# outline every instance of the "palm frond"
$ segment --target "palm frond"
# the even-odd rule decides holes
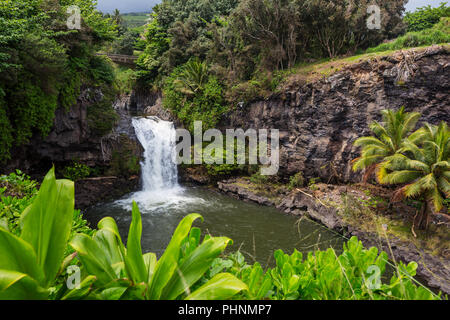
[[[407,183],[413,181],[421,176],[421,172],[416,170],[401,170],[399,171],[394,171],[386,174],[381,177],[380,178],[379,182],[383,184],[400,184]]]
[[[377,155],[373,155],[375,156],[361,157],[357,158],[352,161],[353,163],[353,167],[352,165],[353,171],[356,171],[364,169],[372,164],[380,162],[383,158]]]
[[[367,137],[362,137],[357,139],[354,143],[355,146],[363,147],[372,146],[378,146],[384,148],[385,146],[385,144],[381,141],[375,137],[369,136],[365,136]]]
[[[445,194],[447,198],[450,197],[450,183],[447,178],[440,176],[437,180],[437,187]]]
[[[407,114],[403,123],[401,131],[401,137],[403,138],[407,136],[415,127],[418,121],[421,116],[421,114],[417,112],[412,112]]]
[[[442,209],[443,205],[443,198],[437,187],[435,187],[431,193],[432,199],[431,199],[433,204],[434,210],[435,213],[439,212]]]
[[[408,198],[414,198],[420,195],[422,192],[421,184],[417,181],[416,182],[409,184],[404,187],[403,186],[405,196]]]

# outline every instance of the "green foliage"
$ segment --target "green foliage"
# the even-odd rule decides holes
[[[172,74],[166,79],[164,90],[164,107],[173,112],[185,125],[193,133],[193,129],[194,121],[203,121],[203,131],[212,128],[218,123],[222,116],[227,110],[223,96],[223,88],[216,77],[209,75],[205,64],[195,60],[194,59],[181,67],[176,68]]]
[[[91,174],[91,169],[87,165],[74,161],[71,166],[66,166],[62,171],[62,175],[67,179],[74,181],[80,180],[89,177]]]
[[[0,280],[0,299],[46,299],[49,295],[49,290],[57,275],[70,234],[74,208],[74,186],[72,182],[65,180],[56,180],[53,168],[46,176],[34,201],[22,214],[20,221],[22,229],[19,237],[0,226]]]
[[[91,64],[87,63],[95,50],[103,41],[111,39],[115,32],[107,19],[103,19],[100,13],[95,10],[95,0],[63,0],[59,1],[39,0],[0,1],[0,121],[1,125],[0,152],[0,163],[9,160],[11,148],[28,143],[33,134],[37,133],[45,137],[52,127],[55,109],[60,106],[68,109],[76,100],[81,85],[80,72],[86,77],[93,77],[93,82],[104,81],[110,83],[112,79],[107,76],[103,67],[99,66],[94,57]],[[67,30],[66,6],[74,4],[80,6],[82,17],[82,30]],[[75,67],[77,61],[82,63]]]
[[[115,78],[116,84],[120,93],[129,94],[130,94],[133,89],[136,82],[137,75],[135,71],[126,67],[122,67],[118,66],[115,69]]]
[[[104,84],[101,88],[103,95],[101,100],[94,103],[87,108],[87,118],[89,126],[93,133],[99,136],[103,136],[111,132],[114,126],[120,118],[114,109],[113,104],[114,99],[116,98],[115,93],[115,88],[107,87]],[[111,77],[114,77],[114,71],[113,73]]]
[[[92,56],[89,62],[88,70],[90,74],[90,79],[93,80],[95,85],[99,85],[104,83],[107,84],[111,84],[115,81],[115,76],[114,70],[108,58],[101,56]]]
[[[269,176],[263,175],[260,174],[260,173],[256,173],[252,175],[251,174],[250,181],[256,184],[267,184],[265,183],[269,182]]]
[[[289,185],[288,186],[291,190],[295,188],[299,188],[303,187],[305,183],[305,179],[302,172],[298,172],[298,173],[290,177]]]
[[[317,184],[321,180],[320,177],[316,177],[318,178],[310,178],[308,184],[308,188],[313,191],[318,189]]]
[[[128,248],[125,248],[120,238],[116,224],[112,218],[106,218],[99,222],[99,229],[92,238],[81,235],[74,239],[71,244],[77,252],[87,274],[95,275],[97,281],[91,282],[93,287],[81,297],[73,291],[69,291],[63,298],[75,298],[126,299],[148,299],[157,300],[162,299],[171,300],[179,297],[187,299],[226,299],[247,288],[243,283],[230,274],[223,273],[217,275],[193,292],[188,289],[197,282],[208,269],[213,261],[225,248],[230,241],[228,238],[219,238],[207,236],[200,243],[200,232],[198,228],[191,228],[192,223],[201,216],[193,213],[182,220],[175,231],[171,240],[164,253],[159,260],[154,253],[142,254],[141,242],[142,225],[139,210],[134,202],[132,214],[133,218],[130,227],[127,244]],[[87,276],[85,281],[91,278]]]
[[[16,172],[9,175],[4,175],[0,176],[0,219],[7,228],[9,230],[16,235],[19,235],[20,231],[19,221],[20,215],[33,201],[37,193],[37,183],[24,174],[20,170],[16,170]]]
[[[218,272],[226,271],[233,274],[247,284],[248,290],[242,293],[241,298],[246,299],[262,299],[291,300],[295,299],[308,300],[371,300],[392,299],[431,300],[440,298],[424,287],[414,285],[413,278],[416,273],[417,266],[416,262],[411,262],[406,266],[401,263],[397,266],[389,283],[381,283],[386,271],[387,255],[384,251],[380,253],[375,247],[364,249],[362,244],[356,237],[352,237],[344,246],[342,254],[338,256],[332,248],[322,251],[309,252],[306,256],[295,250],[290,256],[278,249],[274,254],[276,266],[264,271],[258,262],[253,265],[246,264],[244,258],[240,252],[232,254],[226,258],[217,258],[206,276],[209,277]]]
[[[450,130],[445,122],[441,122],[439,126],[425,124],[425,126],[414,133],[408,138],[403,140],[402,147],[398,153],[384,159],[377,174],[378,181],[383,184],[396,184],[401,186],[393,197],[395,198],[418,198],[424,200],[425,209],[425,218],[427,214],[426,210],[428,205],[433,207],[435,214],[443,208],[443,200],[450,197]]]
[[[131,29],[131,30],[126,31],[123,35],[115,40],[112,45],[112,52],[116,54],[131,55],[133,55],[137,43],[140,38],[140,34],[138,30]]]
[[[401,185],[391,199],[397,201],[406,198],[416,199],[423,202],[421,213],[419,217],[419,227],[426,228],[428,224],[428,208],[433,207],[433,213],[439,212],[443,207],[444,199],[448,198],[450,193],[450,132],[446,123],[442,121],[439,126],[427,124],[411,134],[420,116],[418,113],[405,113],[403,107],[398,111],[386,110],[382,111],[384,123],[383,125],[377,122],[371,123],[371,129],[377,137],[362,137],[355,141],[355,145],[363,147],[361,157],[354,160],[353,170],[366,169],[364,181],[375,171],[378,183],[385,184]],[[415,223],[414,219],[413,228]]]
[[[409,113],[404,111],[404,106],[396,111],[388,109],[382,111],[383,124],[375,121],[370,124],[370,128],[376,137],[361,137],[354,142],[354,145],[362,147],[361,157],[357,158],[353,160],[353,171],[367,169],[363,180],[367,181],[371,174],[380,168],[380,164],[386,157],[394,155],[400,150],[403,141],[411,132],[415,127],[421,115],[417,112]]]
[[[435,8],[431,7],[431,5],[425,6],[418,8],[413,12],[407,12],[404,19],[407,25],[407,31],[411,32],[419,31],[430,28],[435,24],[439,22],[442,17],[450,17],[450,7],[448,7],[446,2],[441,2],[440,6]]]
[[[59,98],[58,102],[61,107],[68,111],[76,102],[78,97],[79,97],[82,80],[80,74],[76,70],[72,69],[66,72],[59,91]]]
[[[373,48],[369,48],[366,53],[380,52],[392,50],[397,50],[405,48],[425,46],[436,44],[446,43],[450,42],[450,18],[442,18],[441,21],[434,25],[433,27],[419,31],[412,31],[389,42],[381,44]]]

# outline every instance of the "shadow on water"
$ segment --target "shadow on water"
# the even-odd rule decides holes
[[[204,222],[197,221],[194,225],[201,228],[204,234],[208,233],[214,236],[226,236],[232,239],[234,243],[228,247],[228,253],[240,249],[249,262],[257,261],[264,265],[273,265],[273,252],[279,248],[290,255],[294,249],[305,253],[312,250],[333,247],[340,253],[343,243],[342,237],[311,221],[287,215],[271,207],[267,207],[241,201],[205,188],[188,186],[159,191],[145,192],[141,191],[114,202],[102,204],[92,208],[85,213],[85,217],[94,227],[103,217],[110,216],[116,220],[123,239],[126,240],[131,219],[131,209],[132,199],[137,202],[141,212],[143,225],[142,246],[145,252],[155,252],[159,257],[169,242],[176,227],[183,217],[190,213],[198,213],[203,216]]]

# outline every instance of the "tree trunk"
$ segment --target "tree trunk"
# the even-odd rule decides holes
[[[421,213],[419,217],[419,220],[418,225],[419,229],[424,230],[427,228],[429,215],[428,204],[428,202],[424,200],[424,204],[423,204]]]

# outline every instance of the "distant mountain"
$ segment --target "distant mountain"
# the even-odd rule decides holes
[[[117,9],[122,13],[150,12],[153,6],[161,2],[161,0],[129,0],[125,1],[121,0],[98,0],[98,4],[97,9],[105,13],[110,13]]]

